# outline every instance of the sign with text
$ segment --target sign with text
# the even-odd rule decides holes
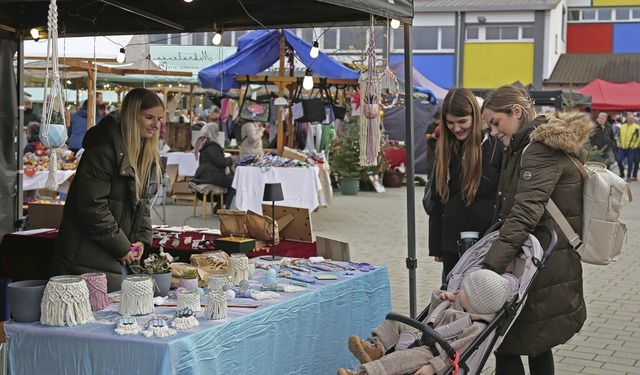
[[[161,45],[150,45],[149,48],[150,59],[163,69],[170,71],[182,71],[191,72],[195,77],[199,71],[224,59],[236,52],[236,47],[200,46]]]

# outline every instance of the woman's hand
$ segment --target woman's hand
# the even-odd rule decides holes
[[[430,364],[422,366],[418,371],[416,371],[414,375],[435,375],[436,373],[434,366]]]
[[[439,263],[443,262],[444,258],[441,256],[434,256],[434,261],[437,262],[441,262]]]
[[[132,250],[131,252],[135,254],[135,259],[136,261],[140,261],[144,252],[144,244],[141,242],[140,241],[132,243]],[[137,247],[137,250],[134,249],[134,247]]]
[[[136,258],[137,252],[130,251],[130,252],[120,259],[120,262],[124,265],[129,265],[135,262],[136,260]]]

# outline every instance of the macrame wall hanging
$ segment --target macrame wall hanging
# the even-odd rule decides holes
[[[44,87],[42,124],[39,135],[41,143],[50,150],[50,158],[49,173],[45,188],[51,190],[56,191],[59,186],[56,180],[57,162],[57,156],[56,149],[61,147],[65,144],[67,137],[67,132],[66,119],[64,114],[65,106],[60,78],[58,56],[58,14],[56,0],[51,0],[48,17],[47,55]],[[50,85],[50,92],[46,89]]]
[[[362,72],[359,82],[361,95],[360,96],[361,103],[360,126],[360,157],[359,161],[361,166],[375,166],[378,162],[378,155],[380,151],[381,141],[381,110],[391,108],[398,101],[399,88],[399,84],[395,76],[388,66],[388,54],[386,68],[381,72],[378,71],[375,46],[374,20],[372,15],[369,33],[369,40],[366,57],[367,57],[367,65],[366,72]],[[384,105],[382,102],[382,88],[383,82],[388,89],[393,83],[395,86],[395,97],[390,105]],[[387,41],[389,31],[387,29]]]

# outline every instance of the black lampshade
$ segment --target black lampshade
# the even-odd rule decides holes
[[[263,201],[283,201],[284,199],[281,183],[265,183],[263,197]]]

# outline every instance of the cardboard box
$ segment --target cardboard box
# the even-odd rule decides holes
[[[31,229],[46,228],[52,228],[59,227],[62,219],[63,214],[64,204],[42,203],[28,203],[28,216]]]
[[[256,241],[253,239],[237,237],[223,237],[215,239],[215,246],[216,250],[222,250],[229,254],[234,253],[245,253],[252,252],[256,247]]]

